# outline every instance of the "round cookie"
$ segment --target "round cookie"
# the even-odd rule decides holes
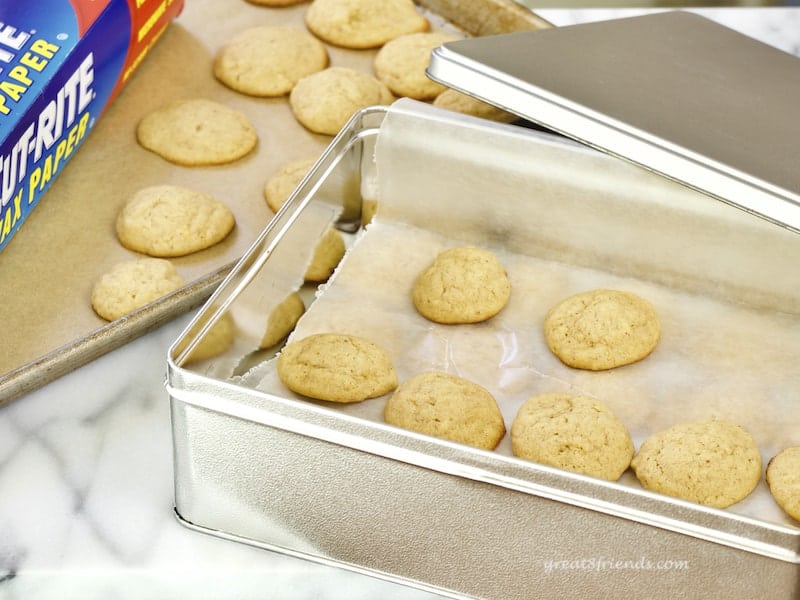
[[[547,393],[529,398],[519,410],[512,424],[510,432],[513,454],[517,457],[543,464],[616,482],[629,466],[634,452],[632,439],[626,427],[603,402],[586,397],[555,393]]]
[[[464,378],[441,372],[426,372],[413,377],[399,385],[384,407],[384,419],[386,423],[421,433],[489,450],[495,449],[505,433],[505,427],[502,415],[495,399],[488,390]]]
[[[301,79],[292,90],[289,97],[290,106],[295,117],[302,125],[312,132],[328,135],[336,135],[354,113],[363,108],[374,105],[386,105],[391,103],[394,99],[387,86],[369,74],[344,67],[331,67]]]
[[[246,116],[237,110],[207,99],[190,99],[173,102],[149,113],[142,118],[136,128],[137,140],[142,147],[155,153],[172,163],[184,166],[208,166],[230,163],[248,154],[257,145],[257,132]]]
[[[305,305],[302,299],[298,293],[294,292],[289,295],[273,309],[268,317],[267,323],[264,334],[260,342],[260,348],[263,349],[274,346],[288,336],[294,328],[297,322],[305,311]]]
[[[124,206],[116,219],[116,233],[122,245],[131,250],[157,257],[174,257],[183,256],[212,246],[223,240],[232,230],[235,224],[234,215],[227,206],[210,195],[184,187],[172,185],[160,185],[140,189]]]
[[[170,261],[158,258],[143,258],[116,264],[94,284],[91,294],[91,304],[96,313],[105,320],[112,321],[118,319],[183,286],[185,282]]]
[[[318,242],[310,263],[306,270],[304,277],[305,281],[310,282],[322,282],[328,279],[338,265],[345,253],[346,249],[344,239],[339,231],[331,226]]]
[[[326,68],[329,61],[328,52],[323,43],[306,31],[286,26],[258,26],[241,31],[218,51],[213,62],[213,73],[218,80],[228,87],[240,93],[258,97],[276,97],[286,95],[301,78]]]
[[[393,390],[397,385],[397,376],[390,359],[383,349],[369,340],[356,336],[332,333],[322,333],[311,335],[286,345],[277,359],[277,372],[280,379],[290,390],[302,395],[321,400],[343,403],[359,402],[369,398],[381,396]]]
[[[610,369],[638,361],[649,355],[657,345],[660,335],[660,323],[654,307],[646,300],[630,292],[601,289],[578,293],[560,302],[549,311],[544,322],[544,334],[548,347],[562,362],[571,367],[595,371]]]
[[[187,364],[204,360],[220,355],[229,349],[233,344],[235,336],[235,323],[230,313],[227,312],[222,314],[218,320],[214,323],[205,335],[192,350],[184,362]],[[203,325],[203,322],[199,322],[192,327],[186,339],[190,339],[198,334]]]
[[[415,281],[412,292],[413,303],[420,314],[431,321],[446,324],[475,323],[487,320],[500,312],[510,299],[511,285],[505,270],[492,252],[471,246],[448,249],[438,254],[433,263],[420,273]]]
[[[418,12],[412,0],[313,0],[305,15],[305,24],[311,32],[324,41],[341,47],[357,49],[376,48],[403,34],[427,31],[430,25],[427,19]]]
[[[431,100],[445,90],[445,86],[430,79],[426,74],[432,50],[446,42],[458,39],[456,36],[442,32],[423,32],[403,35],[388,42],[377,52],[373,65],[376,77],[385,84],[394,95],[408,97],[420,100]]]
[[[269,207],[273,212],[277,213],[311,168],[316,162],[316,158],[302,158],[282,165],[277,171],[273,173],[267,181],[264,188],[264,197]]]
[[[503,110],[491,104],[482,101],[467,94],[462,93],[454,89],[448,88],[439,94],[433,101],[434,106],[456,112],[498,122],[510,122],[516,119],[516,115]]]
[[[712,507],[725,508],[742,500],[755,488],[761,477],[761,460],[760,453],[752,437],[741,427],[729,421],[711,420],[677,425],[652,435],[645,440],[631,462],[631,466],[637,477],[646,489]]]
[[[793,519],[800,521],[800,446],[784,448],[768,462],[766,473],[766,481],[772,495],[779,506]]]

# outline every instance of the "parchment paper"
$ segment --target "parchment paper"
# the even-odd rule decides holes
[[[400,381],[430,369],[458,374],[487,388],[499,402],[508,429],[521,403],[534,394],[561,391],[593,396],[607,403],[632,432],[636,448],[651,434],[677,423],[711,418],[732,420],[749,430],[761,450],[764,464],[782,447],[800,444],[800,417],[796,401],[800,380],[795,358],[800,355],[800,317],[795,276],[781,259],[800,249],[798,236],[723,204],[603,155],[546,140],[535,143],[515,129],[447,116],[401,101],[390,111],[379,133],[375,159],[379,178],[364,187],[377,190],[379,206],[376,218],[360,235],[333,278],[295,328],[292,340],[325,330],[358,335],[377,341],[392,356]],[[558,301],[580,291],[601,287],[633,291],[653,302],[661,318],[662,338],[654,353],[639,363],[601,373],[567,368],[549,352],[541,326],[546,312]],[[439,325],[422,318],[411,305],[410,292],[416,275],[444,248],[471,243],[495,251],[512,280],[512,299],[498,316],[478,325]],[[798,526],[775,505],[763,480],[755,492],[729,510],[766,521]],[[297,398],[278,381],[272,361],[258,366],[238,382],[284,396]],[[380,423],[385,397],[351,405],[319,404]],[[495,452],[511,455],[508,434]],[[620,481],[624,485],[639,486],[630,472]]]

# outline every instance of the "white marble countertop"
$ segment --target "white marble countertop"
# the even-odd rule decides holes
[[[164,383],[167,349],[188,321],[187,315],[0,409],[0,598],[5,600],[94,599],[192,599],[345,598],[419,599],[433,597],[425,592],[329,566],[313,563],[193,532],[179,525],[174,517],[170,420]],[[800,55],[800,9],[708,9],[697,11],[789,52]],[[540,10],[541,15],[557,25],[611,17],[633,11],[591,10]]]

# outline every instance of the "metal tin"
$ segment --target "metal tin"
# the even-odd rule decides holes
[[[198,367],[183,362],[216,321],[252,294],[258,305],[274,305],[297,285],[295,274],[306,259],[283,249],[336,221],[345,231],[357,226],[364,180],[377,176],[372,159],[383,121],[391,110],[416,110],[401,102],[399,107],[369,109],[354,116],[194,321],[204,327],[191,326],[169,353],[167,386],[171,400],[175,474],[175,511],[180,522],[199,531],[384,578],[452,597],[511,599],[537,597],[653,597],[702,596],[710,589],[723,598],[755,598],[769,590],[772,598],[795,598],[800,590],[800,528],[710,508],[421,435],[313,403],[265,392],[243,382],[239,375],[251,365],[270,358],[272,349]],[[586,154],[586,150],[536,132],[511,133],[530,151]],[[440,117],[451,128],[476,126],[422,110],[420,126]]]
[[[635,163],[781,225],[800,231],[800,171],[797,167],[800,121],[797,117],[797,103],[800,96],[800,59],[693,13],[674,11],[531,32],[517,33],[445,44],[433,53],[428,73],[432,78],[592,146]]]

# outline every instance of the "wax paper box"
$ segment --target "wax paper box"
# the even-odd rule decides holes
[[[29,0],[0,5],[0,251],[6,246],[88,135],[97,120],[117,95],[169,23],[182,10],[183,0]]]

